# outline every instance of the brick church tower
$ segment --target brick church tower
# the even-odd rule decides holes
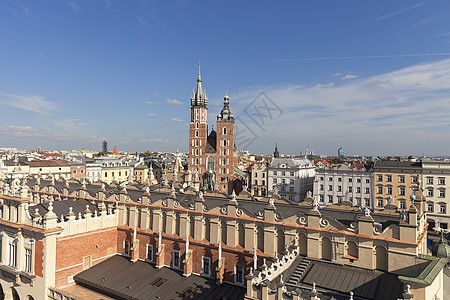
[[[208,132],[207,115],[207,105],[208,99],[202,88],[202,81],[199,67],[199,72],[197,82],[197,88],[193,93],[191,99],[191,121],[189,125],[189,169],[196,179],[197,174],[201,185],[205,189],[231,193],[236,188],[234,168],[238,165],[238,158],[235,153],[234,130],[234,117],[229,105],[229,97],[225,94],[223,107],[217,117],[217,132],[214,129]]]

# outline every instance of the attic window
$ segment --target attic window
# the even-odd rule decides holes
[[[151,284],[153,286],[159,287],[167,281],[168,280],[160,277],[158,277],[158,278],[154,280]]]
[[[198,290],[197,288],[189,287],[188,288],[184,290],[181,294],[181,295],[183,299],[187,298],[190,299],[188,298],[193,298],[195,294],[196,294]]]

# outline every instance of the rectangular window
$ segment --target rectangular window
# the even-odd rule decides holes
[[[382,198],[381,198],[377,200],[377,206],[379,207],[383,207],[383,203],[384,205],[383,200]]]
[[[92,264],[92,259],[90,255],[86,256],[84,256],[83,259],[83,270],[86,270],[90,268]]]
[[[392,187],[387,187],[386,190],[386,194],[391,195],[392,195]]]
[[[342,178],[339,177],[338,180],[338,182],[342,182]]]
[[[123,254],[126,256],[130,256],[130,242],[128,241],[124,241],[124,245],[123,248],[124,246]]]
[[[32,270],[32,249],[26,247],[25,250],[25,271],[29,273],[33,273]]]
[[[149,244],[147,244],[147,254],[146,259],[149,261],[153,261],[153,245]]]
[[[392,175],[386,175],[386,181],[388,182],[392,182]]]
[[[202,274],[205,275],[210,276],[211,271],[210,273],[211,258],[209,257],[203,257],[202,260]]]
[[[328,197],[328,203],[333,203],[333,197],[334,196],[330,195]]]
[[[367,183],[370,183],[370,180],[369,179],[365,179],[366,184]]]
[[[366,207],[370,207],[370,199],[365,198],[365,203]]]
[[[405,176],[404,175],[400,175],[399,178],[399,182],[401,183],[405,183]]]
[[[323,181],[324,179],[323,175],[322,177],[321,175],[320,180]]]
[[[319,195],[319,200],[320,202],[324,202],[324,195]]]
[[[104,176],[107,177],[107,172],[105,172]]]
[[[118,174],[120,174],[118,176],[120,177],[121,176],[121,172],[120,170]]]
[[[290,172],[290,176],[294,176],[294,172]]]
[[[286,183],[284,177],[282,180],[281,178],[281,183],[284,184]]]
[[[445,196],[445,190],[441,189],[440,191],[439,189],[439,197],[444,198]]]
[[[406,201],[404,200],[400,200],[400,209],[406,209]]]
[[[429,184],[433,184],[433,177],[427,177],[426,179],[426,183]]]
[[[412,179],[412,183],[417,183],[418,179],[418,176],[413,176]]]
[[[445,178],[441,177],[439,178],[438,179],[438,184],[441,185],[445,185]]]
[[[265,178],[265,173],[262,173],[262,178]]]
[[[281,173],[281,176],[285,176],[285,172],[283,170]]]
[[[400,187],[399,190],[399,195],[401,196],[405,196],[405,187]]]
[[[342,196],[337,196],[337,199],[338,203],[342,203]]]
[[[324,187],[324,185],[322,184],[320,184],[320,190],[323,191]]]
[[[352,178],[349,178],[348,181],[350,183],[352,183]]]
[[[179,268],[180,266],[180,259],[179,250],[173,250],[172,256],[173,258],[173,267]]]
[[[242,266],[235,266],[235,282],[241,284],[245,283],[244,282],[244,270]]]
[[[330,182],[331,181],[334,179],[331,177],[328,178]]]
[[[17,262],[17,241],[14,239],[10,239],[9,244],[9,258],[8,263],[10,267],[16,268]]]
[[[328,187],[328,191],[332,191],[333,189],[332,190],[332,185],[329,185]]]
[[[294,192],[294,187],[289,187],[289,192]]]
[[[277,175],[277,171],[273,171],[273,175]]]
[[[340,192],[342,191],[342,186],[337,186],[337,191]]]
[[[434,192],[433,189],[428,189],[427,192],[427,196],[429,197],[433,197],[434,196]]]
[[[381,175],[377,175],[377,181],[382,181],[383,180],[383,176]]]
[[[361,193],[361,187],[356,187],[356,193]]]
[[[427,208],[428,208],[428,212],[433,213],[434,211],[434,204],[432,203],[428,203]]]
[[[365,194],[369,194],[370,193],[370,189],[371,188],[367,187],[365,189]]]
[[[440,213],[446,214],[446,204],[440,204]]]
[[[357,183],[361,183],[361,179],[359,177],[357,180]]]
[[[383,194],[383,187],[382,186],[378,186],[377,189],[377,193],[379,194]]]
[[[114,177],[115,176],[113,171],[112,173],[112,177]]]
[[[352,186],[349,186],[348,188],[348,192],[353,192]]]

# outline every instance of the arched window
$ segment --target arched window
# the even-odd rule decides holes
[[[245,247],[245,228],[243,224],[241,222],[238,226],[239,245],[243,247]]]
[[[359,256],[358,246],[355,242],[351,241],[350,240],[347,244],[347,255],[352,257],[354,258],[358,258]]]
[[[330,239],[326,237],[323,237],[322,240],[322,259],[331,261],[332,257],[332,244]]]
[[[198,147],[195,151],[195,155],[199,155],[199,150]]]
[[[388,269],[388,257],[387,253],[386,248],[385,248],[381,246],[377,246],[375,249],[376,255],[376,269],[378,270],[387,271]]]
[[[197,121],[196,123],[196,129],[200,128],[199,127],[199,123]]]
[[[197,157],[195,163],[197,165],[199,165],[199,159]]]
[[[196,137],[200,136],[198,135],[198,131],[195,131],[195,137]]]
[[[226,155],[226,149],[223,149],[223,155]]]
[[[223,168],[223,174],[226,174],[226,168]]]
[[[199,146],[199,140],[196,140],[195,142],[195,146]]]
[[[223,129],[223,134],[226,135],[227,133],[227,129],[225,126]]]

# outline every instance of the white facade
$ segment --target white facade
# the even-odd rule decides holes
[[[305,198],[308,191],[312,192],[315,173],[315,166],[307,159],[283,158],[274,158],[269,167],[269,177],[268,179],[269,191],[273,191],[275,187],[277,187],[279,195],[283,198],[297,203],[301,201]]]
[[[449,209],[450,177],[450,162],[446,161],[428,161],[422,160],[424,196],[427,198],[427,211],[428,209],[427,219],[430,223],[434,223],[436,227],[447,229],[450,221]]]
[[[342,201],[347,200],[358,206],[366,206],[372,208],[374,207],[373,200],[372,181],[373,183],[373,169],[367,170],[363,167],[358,170],[357,168],[351,168],[345,165],[330,168],[316,169],[316,172],[314,184],[314,197],[318,200],[321,205],[329,205],[342,202]]]
[[[102,178],[101,174],[102,170],[101,164],[90,163],[86,163],[86,180],[92,183],[92,182],[96,182],[101,180]]]

